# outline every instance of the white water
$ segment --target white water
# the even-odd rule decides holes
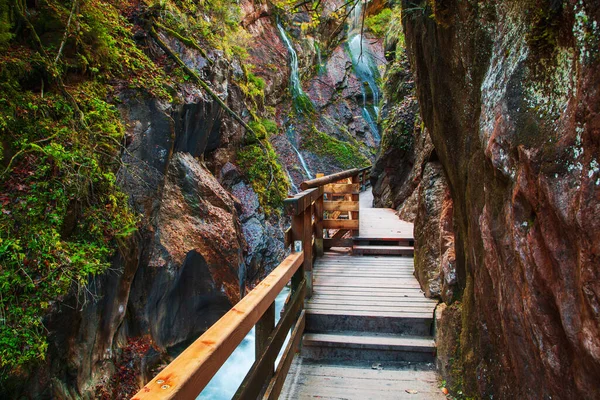
[[[239,386],[250,369],[255,360],[255,329],[253,328],[236,349],[202,392],[197,398],[197,400],[229,400],[233,397]],[[285,287],[275,300],[276,322],[280,319],[280,316],[285,300],[290,292],[289,288]],[[282,348],[285,348],[289,335]],[[281,351],[277,361],[278,362],[281,355]]]
[[[294,98],[296,98],[301,95],[305,95],[305,94],[302,88],[301,83],[299,76],[298,59],[297,54],[290,40],[282,26],[278,22],[277,26],[280,32],[282,38],[287,48],[290,55],[290,70],[291,68],[290,81],[292,90],[292,94]]]
[[[297,139],[295,130],[293,125],[289,125],[286,131],[286,135],[291,146],[294,151],[295,152],[308,179],[313,179],[313,175],[310,171],[306,162],[304,158],[300,152],[297,147]]]
[[[309,180],[314,178],[314,177],[309,170],[304,158],[297,148],[292,144],[291,146],[297,155],[304,170]]]
[[[287,175],[292,187],[293,193],[294,194],[296,194],[300,192],[299,188],[295,184],[292,177],[287,169],[286,170]]]
[[[363,2],[360,0],[355,6],[350,15],[350,20],[347,36],[347,44],[353,65],[355,74],[363,84],[361,89],[363,100],[363,116],[370,128],[375,139],[380,141],[380,134],[375,120],[379,115],[379,88],[377,84],[377,80],[379,73],[377,66],[373,59],[372,52],[370,45],[364,38],[361,32],[362,27],[363,9]],[[375,118],[371,114],[367,101],[368,95],[367,90],[365,86],[368,86],[372,99],[371,105]]]

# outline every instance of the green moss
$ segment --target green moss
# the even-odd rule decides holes
[[[318,155],[328,157],[340,167],[344,169],[364,167],[370,165],[370,161],[360,152],[358,146],[351,143],[342,141],[318,130],[313,126],[309,132],[305,132],[303,136],[302,148]]]
[[[277,155],[269,141],[263,141],[264,144],[250,144],[240,149],[237,155],[237,160],[239,165],[245,174],[259,198],[260,203],[267,215],[279,213],[284,200],[287,196],[290,184],[286,175],[278,160]]]
[[[365,24],[368,30],[370,30],[375,36],[379,37],[383,37],[386,33],[390,25],[390,22],[392,18],[392,10],[389,8],[385,8],[378,13],[378,14],[370,16],[365,19]]]
[[[127,205],[127,196],[117,188],[114,172],[117,168],[118,144],[124,132],[117,110],[103,100],[83,92],[76,93],[79,106],[84,113],[84,122],[89,128],[89,133],[74,123],[79,117],[71,105],[60,95],[48,92],[44,97],[27,91],[22,93],[13,93],[9,101],[1,102],[0,110],[4,123],[1,133],[3,142],[8,142],[14,155],[0,178],[0,289],[0,307],[3,311],[0,327],[0,365],[5,372],[23,368],[44,357],[47,348],[46,331],[42,323],[43,317],[53,303],[62,299],[74,285],[85,286],[90,277],[105,271],[119,239],[132,233],[135,229],[137,219]]]

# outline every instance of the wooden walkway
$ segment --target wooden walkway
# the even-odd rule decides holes
[[[392,209],[371,209],[372,199],[370,191],[360,193],[367,185],[368,168],[349,170],[303,182],[302,192],[285,200],[286,211],[291,218],[291,227],[285,231],[285,246],[292,251],[279,265],[228,312],[150,381],[135,395],[134,400],[194,400],[250,331],[255,328],[255,360],[236,392],[234,399],[384,399],[444,399],[433,364],[435,360],[435,344],[432,336],[435,301],[425,298],[413,274],[414,243],[411,224],[400,221]],[[291,291],[278,323],[275,318],[275,299],[289,282]]]
[[[315,262],[313,296],[306,303],[306,326],[301,352],[293,361],[280,399],[444,399],[433,364],[435,357],[435,343],[431,336],[434,311],[437,301],[425,298],[413,274],[414,264],[412,253],[408,256],[366,255],[355,255],[348,249],[333,249]],[[361,194],[360,229],[356,242],[367,243],[385,253],[391,241],[396,247],[406,248],[413,245],[412,224],[400,221],[392,209],[370,209],[369,192]]]

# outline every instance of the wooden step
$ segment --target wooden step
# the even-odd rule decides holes
[[[432,330],[433,312],[429,311],[412,309],[402,310],[347,310],[341,307],[337,309],[321,307],[311,307],[309,303],[306,312],[306,331],[314,333],[330,333],[338,331],[348,331],[369,332],[388,333],[421,336],[429,336]]]
[[[412,256],[414,253],[414,248],[409,246],[388,246],[366,245],[353,245],[353,253],[359,255],[399,255]]]
[[[302,356],[308,359],[321,360],[339,360],[368,361],[372,362],[379,361],[386,361],[399,362],[403,361],[418,362],[434,362],[436,349],[434,341],[431,337],[362,334],[358,332],[342,332],[340,333],[308,333],[304,335],[303,340]]]
[[[354,237],[353,241],[355,245],[391,245],[410,246],[414,246],[414,238],[410,237],[402,238],[372,238]]]

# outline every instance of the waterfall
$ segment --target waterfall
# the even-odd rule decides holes
[[[314,106],[309,98],[302,89],[301,82],[299,75],[298,59],[297,54],[289,38],[279,22],[277,26],[290,55],[290,84],[292,97],[296,110],[300,113],[314,110]]]
[[[313,179],[314,176],[312,175],[304,158],[300,152],[297,147],[297,140],[295,131],[293,126],[289,125],[286,131],[286,135],[291,146],[294,151],[295,152],[308,179]]]
[[[363,4],[362,0],[359,0],[350,14],[350,17],[347,36],[347,46],[353,65],[354,72],[362,84],[361,88],[363,103],[363,116],[370,128],[375,139],[380,140],[379,130],[375,121],[379,114],[379,101],[380,95],[377,80],[379,76],[379,72],[376,64],[373,60],[371,48],[361,33]],[[367,102],[369,95],[367,91],[367,86],[372,98],[371,105]],[[375,117],[374,119],[369,108],[371,108]]]
[[[297,54],[290,40],[282,26],[278,22],[277,26],[280,32],[282,38],[288,50],[290,57],[290,67],[291,71],[290,78],[290,82],[292,90],[292,94],[295,98],[299,96],[305,95],[305,94],[301,86],[301,82],[299,76],[298,59]]]
[[[287,169],[286,167],[286,172],[289,180],[291,184],[291,186],[294,192],[294,194],[296,194],[300,192],[299,188],[295,184],[291,175]]]
[[[304,158],[297,148],[292,144],[292,147],[295,152],[297,155],[306,174],[308,178],[309,179],[313,179],[313,175],[310,172]]]

